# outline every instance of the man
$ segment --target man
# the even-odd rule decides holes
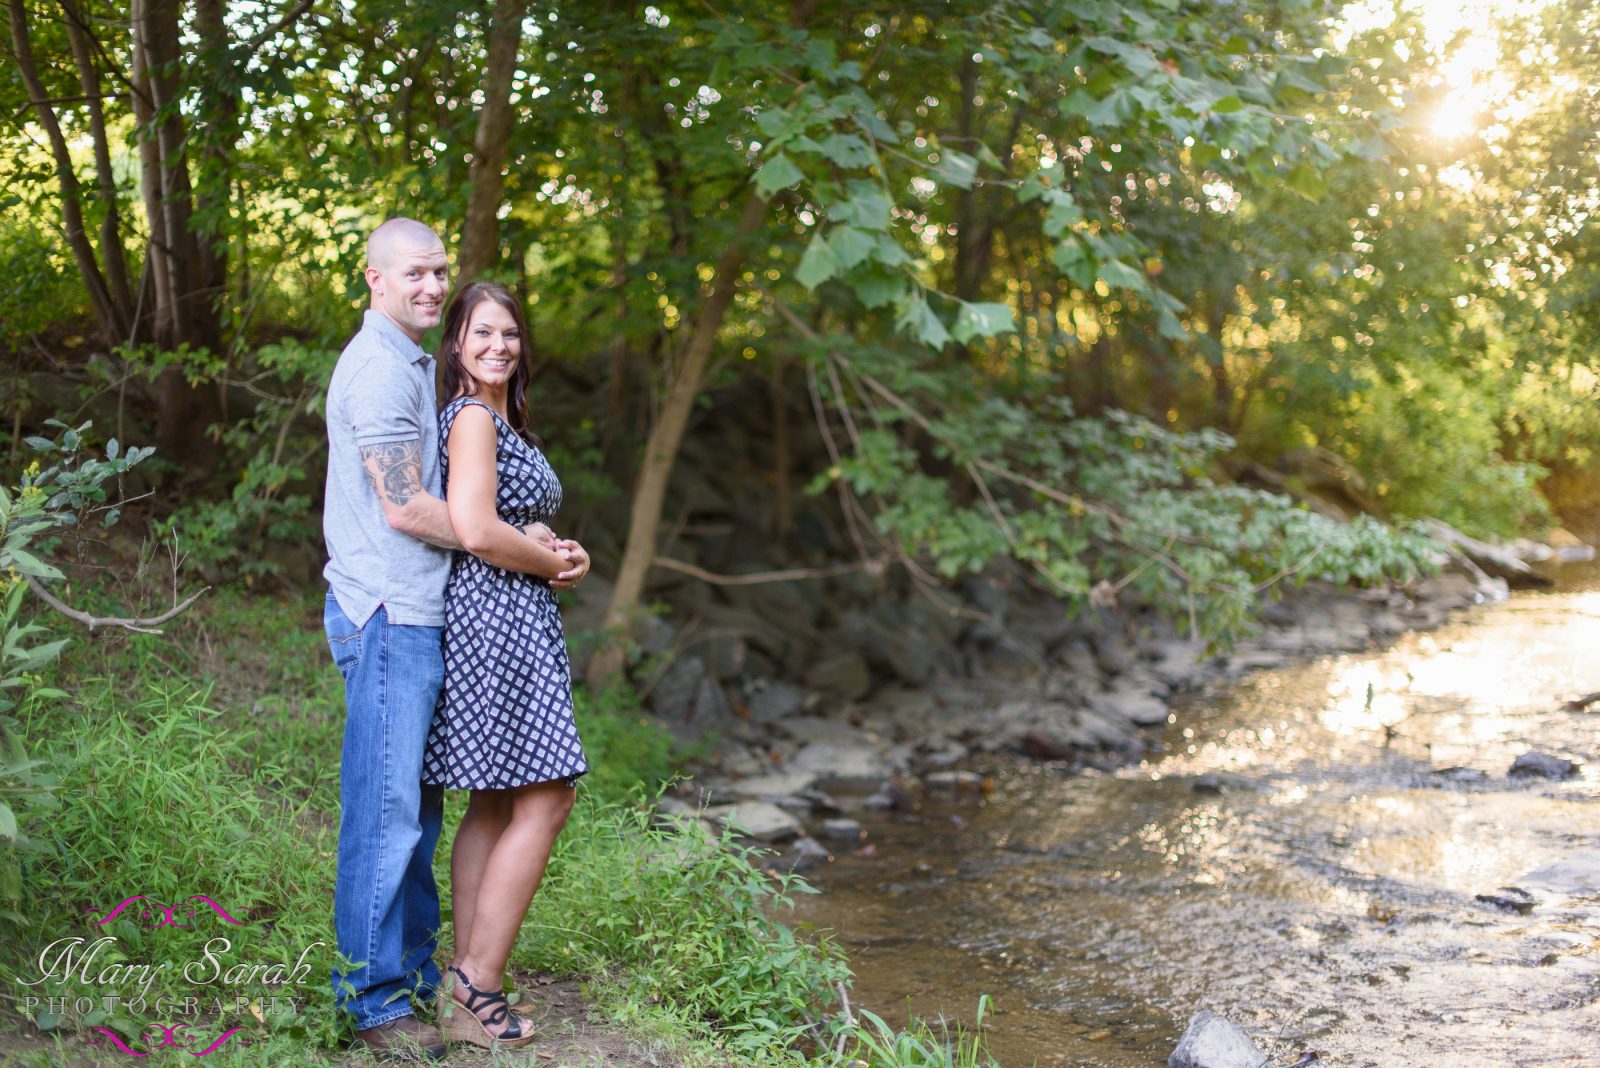
[[[343,350],[330,382],[326,407],[329,447],[324,527],[328,553],[325,624],[329,645],[346,685],[347,718],[341,761],[341,812],[334,911],[340,962],[333,975],[335,999],[355,1017],[356,1045],[384,1055],[443,1055],[440,1031],[414,1018],[412,995],[427,996],[440,978],[433,957],[441,910],[431,865],[442,822],[442,790],[420,784],[424,746],[444,675],[441,644],[450,550],[460,548],[441,498],[433,360],[419,345],[424,334],[439,322],[448,288],[448,263],[442,242],[427,225],[398,217],[379,226],[368,240],[365,278],[372,296],[360,330]]]

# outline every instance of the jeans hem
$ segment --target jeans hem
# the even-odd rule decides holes
[[[386,1014],[379,1014],[367,1020],[363,1021],[360,1017],[356,1017],[356,1027],[358,1031],[371,1029],[403,1017],[414,1015],[412,1007],[407,1002],[395,1010]]]

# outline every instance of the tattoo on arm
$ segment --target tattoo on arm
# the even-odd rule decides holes
[[[365,468],[373,480],[375,489],[396,506],[403,507],[411,500],[424,492],[421,482],[421,444],[418,439],[408,441],[362,446],[360,452]]]

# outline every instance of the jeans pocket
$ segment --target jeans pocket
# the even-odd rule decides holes
[[[346,674],[359,663],[361,654],[361,630],[346,617],[335,601],[330,598],[326,604],[324,622],[328,644],[335,663],[342,674]]]

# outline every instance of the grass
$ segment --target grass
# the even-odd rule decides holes
[[[202,1043],[236,1025],[247,1029],[252,1045],[229,1044],[209,1055],[213,1064],[331,1063],[346,1034],[328,988],[343,695],[320,634],[321,596],[274,598],[223,592],[159,637],[118,634],[77,637],[49,680],[69,697],[36,696],[18,709],[19,734],[60,776],[59,803],[31,833],[37,845],[23,856],[24,898],[0,929],[0,1028],[22,1041],[5,1063],[58,1063],[65,1051],[81,1064],[100,1058],[80,1037],[102,1027],[133,1046],[157,1024],[187,1023]],[[648,803],[674,771],[668,738],[623,692],[580,696],[579,727],[593,768],[512,956],[513,970],[581,977],[594,1007],[657,1061],[685,1064],[979,1065],[976,1046],[917,1027],[901,1033],[876,1020],[843,1031],[837,992],[850,976],[844,957],[824,938],[799,936],[779,920],[789,899],[809,886],[763,873],[761,856],[689,819],[660,822]],[[40,983],[42,949],[61,938],[94,939],[112,935],[88,965]],[[92,923],[130,895],[194,906],[194,917],[159,926],[132,906],[103,926]],[[448,908],[448,836],[465,801],[452,793],[436,868]],[[206,895],[244,925],[224,923],[196,894]],[[59,1046],[39,1045],[29,1026],[64,1038]]]

